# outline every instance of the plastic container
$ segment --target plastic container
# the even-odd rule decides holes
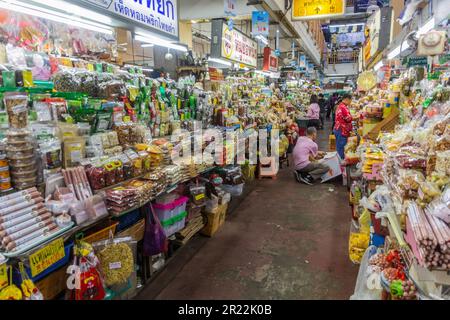
[[[166,221],[180,214],[185,211],[186,211],[186,206],[188,201],[188,197],[183,196],[167,204],[160,204],[156,203],[152,205],[160,221]]]
[[[231,194],[231,196],[239,196],[242,194],[243,190],[244,184],[235,185],[231,185],[223,184],[221,187],[224,191]]]
[[[7,179],[0,179],[0,190],[1,192],[5,192],[11,190],[12,188],[11,183],[11,179],[9,178],[5,178]]]
[[[10,176],[9,167],[7,166],[3,167],[0,167],[0,179],[6,179],[10,178]]]
[[[181,230],[185,227],[185,220],[187,215],[187,211],[184,211],[179,214],[169,219],[165,220],[161,220],[161,224],[163,227],[166,237],[169,237],[175,233]]]

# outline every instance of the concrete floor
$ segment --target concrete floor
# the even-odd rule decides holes
[[[160,282],[159,277],[141,292],[137,299],[348,299],[353,292],[358,268],[348,260],[348,238],[351,216],[346,188],[342,186],[341,178],[329,183],[312,186],[296,183],[290,168],[280,170],[277,180],[265,180],[257,181],[250,186],[250,191],[228,218],[223,228],[211,239],[200,237],[183,253],[184,259],[175,257],[162,273]],[[327,131],[320,131],[319,145],[324,151],[327,147]]]

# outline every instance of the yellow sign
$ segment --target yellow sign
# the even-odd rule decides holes
[[[4,263],[0,265],[0,289],[8,285],[8,273],[7,275],[8,268],[6,264],[7,263]]]
[[[52,265],[65,257],[64,243],[63,238],[58,238],[43,248],[32,254],[29,258],[32,278],[44,271]]]
[[[342,15],[345,13],[346,1],[344,0],[293,0],[292,9],[292,19],[296,20],[319,19],[333,16]]]

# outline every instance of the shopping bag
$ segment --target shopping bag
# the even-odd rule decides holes
[[[168,251],[168,242],[162,226],[158,218],[155,213],[151,203],[149,203],[147,207],[148,211],[147,216],[145,230],[143,245],[143,252],[145,256],[151,256],[156,255],[160,253],[164,253]]]

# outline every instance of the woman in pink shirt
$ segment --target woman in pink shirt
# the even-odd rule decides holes
[[[320,118],[320,107],[318,103],[318,99],[317,95],[313,94],[312,94],[310,98],[310,104],[308,109],[307,116],[309,120],[308,123],[308,127],[315,127],[316,129],[320,129],[321,125]]]

